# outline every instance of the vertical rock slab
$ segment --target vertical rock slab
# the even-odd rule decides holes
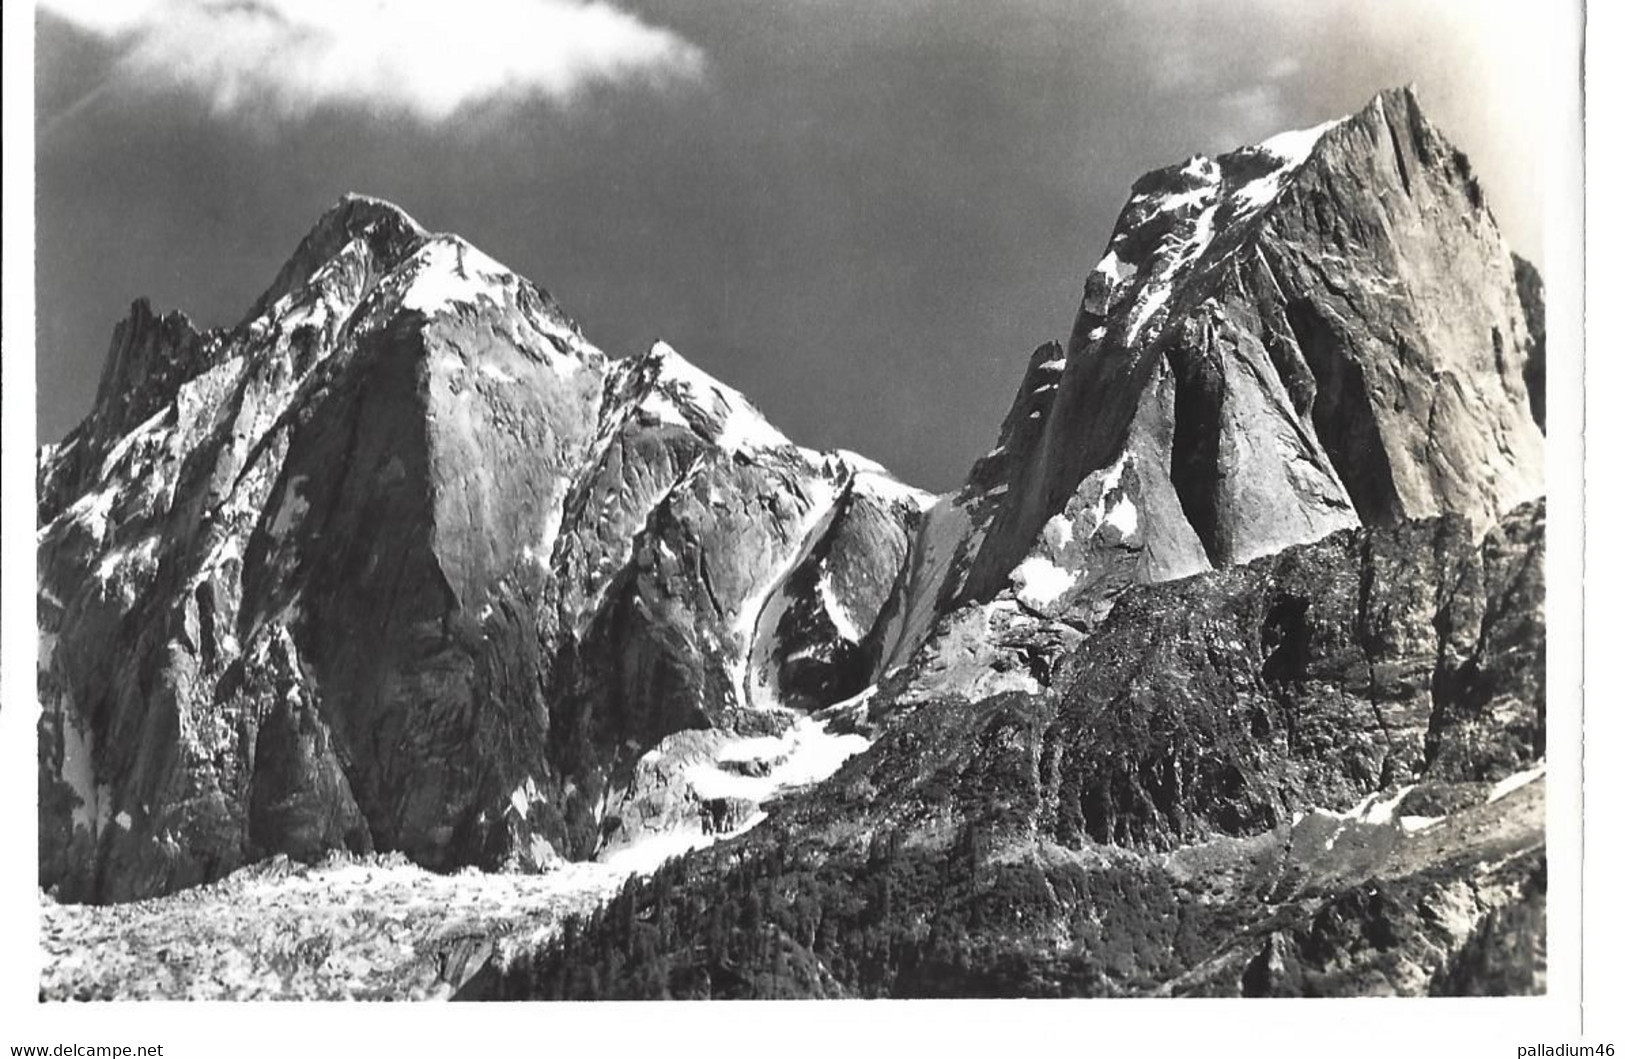
[[[1152,581],[1244,561],[1351,526],[1454,513],[1481,531],[1512,507],[1543,492],[1543,441],[1528,382],[1541,376],[1535,283],[1507,249],[1465,157],[1437,133],[1409,89],[1383,93],[1351,118],[1148,174],[1135,184],[1102,261],[1090,272],[1053,398],[982,535],[957,600],[986,599],[1009,586],[1050,603],[1125,566],[1133,580]],[[1078,519],[1109,481],[1136,513],[1132,554],[1057,544],[1093,531],[1099,518]]]

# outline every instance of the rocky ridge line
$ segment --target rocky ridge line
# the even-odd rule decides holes
[[[810,452],[786,440],[746,401],[665,346],[616,362],[591,345],[550,296],[457,237],[431,234],[390,203],[350,195],[325,214],[239,326],[200,334],[178,315],[156,320],[142,302],[116,333],[100,403],[82,426],[40,456],[41,883],[72,899],[123,900],[203,882],[274,852],[311,860],[330,850],[402,850],[429,867],[536,865],[593,855],[616,830],[640,754],[688,728],[767,736],[864,687],[873,673],[900,570],[925,496],[855,454]],[[690,824],[706,811],[679,791]]]

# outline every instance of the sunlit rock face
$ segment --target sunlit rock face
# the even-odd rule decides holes
[[[659,917],[660,959],[604,991],[636,996],[666,968],[672,995],[1078,995],[1472,991],[1500,981],[1535,990],[1544,964],[1523,957],[1544,916],[1543,313],[1539,274],[1507,250],[1466,162],[1399,90],[1344,120],[1152,172],[1135,184],[1101,261],[1085,276],[1073,334],[1034,351],[994,444],[952,496],[924,495],[857,454],[798,447],[743,398],[664,345],[618,360],[595,348],[548,294],[457,237],[427,232],[391,204],[350,196],[328,211],[238,326],[209,332],[138,303],[116,331],[95,409],[77,430],[39,455],[40,882],[61,901],[121,901],[218,879],[263,857],[406,856],[421,867],[648,869],[685,850],[715,844],[660,882],[627,889],[602,931]],[[544,941],[483,987],[502,995],[566,995],[583,983]],[[778,880],[806,885],[787,907]]]
[[[1163,580],[1242,562],[1346,528],[1444,514],[1462,515],[1480,532],[1517,504],[1543,494],[1543,323],[1539,277],[1506,247],[1467,160],[1429,123],[1409,89],[1382,93],[1358,114],[1211,159],[1200,156],[1144,176],[1135,184],[1100,263],[1088,274],[1069,342],[1035,354],[997,447],[974,471],[959,504],[974,516],[960,538],[958,568],[941,591],[947,601],[986,600],[1005,590],[1041,613],[1099,616],[1103,598],[1131,583]]]
[[[1062,652],[1109,614],[1125,589],[1249,562],[1342,530],[1442,515],[1460,516],[1476,536],[1514,507],[1544,494],[1544,309],[1539,273],[1507,248],[1467,160],[1427,121],[1410,89],[1383,92],[1357,114],[1210,159],[1200,156],[1147,174],[1134,184],[1101,260],[1086,274],[1072,334],[1034,350],[993,447],[972,467],[962,488],[929,508],[910,557],[902,619],[887,646],[886,670],[896,675],[876,704],[919,702],[957,680],[980,692],[1046,687]]]
[[[457,237],[428,233],[394,205],[351,195],[324,215],[240,325],[201,334],[179,313],[157,319],[143,302],[116,331],[97,405],[82,426],[40,455],[41,883],[66,898],[116,901],[215,879],[241,863],[279,852],[310,860],[331,849],[401,851],[428,867],[527,865],[592,855],[643,751],[685,728],[769,734],[870,684],[924,496],[853,453],[815,453],[790,443],[744,399],[663,346],[618,362],[593,347],[548,294]]]

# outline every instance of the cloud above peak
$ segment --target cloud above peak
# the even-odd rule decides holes
[[[447,4],[409,0],[42,0],[41,9],[108,43],[117,55],[108,88],[141,93],[182,92],[203,99],[216,114],[259,120],[297,120],[323,108],[345,108],[438,124],[471,107],[539,100],[566,106],[591,87],[633,83],[656,89],[699,77],[704,66],[701,51],[682,37],[601,0],[459,0]]]

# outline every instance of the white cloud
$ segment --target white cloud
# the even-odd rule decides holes
[[[407,115],[436,124],[473,105],[538,99],[565,105],[590,86],[634,82],[656,87],[699,76],[704,61],[698,48],[670,30],[655,27],[603,0],[458,0],[448,3],[407,0],[42,0],[41,8],[114,45],[118,54],[110,88],[144,92],[178,90],[203,98],[216,113],[263,119],[295,119],[328,105]]]

